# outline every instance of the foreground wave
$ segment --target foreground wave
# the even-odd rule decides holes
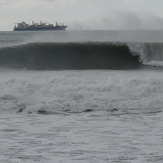
[[[62,114],[67,115],[73,113],[82,113],[98,111],[103,111],[109,114],[150,114],[162,112],[163,100],[163,80],[162,71],[149,71],[145,70],[119,71],[95,70],[90,70],[80,71],[76,70],[74,71],[0,71],[0,112],[28,113],[49,114]]]
[[[23,69],[21,68],[30,69],[42,70],[65,69],[132,69],[139,68],[141,64],[140,59],[138,55],[133,55],[129,47],[125,44],[101,43],[96,42],[74,43],[38,43],[31,43],[10,47],[5,47],[0,49],[0,67],[14,68]]]

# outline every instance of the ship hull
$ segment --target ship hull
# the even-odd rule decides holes
[[[16,27],[12,30],[17,31],[46,31],[59,30],[64,30],[68,27],[66,26],[53,26],[51,27],[34,27],[20,28]]]

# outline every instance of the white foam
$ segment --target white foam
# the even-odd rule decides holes
[[[163,61],[156,61],[153,60],[151,61],[144,64],[146,65],[158,67],[163,67]]]
[[[38,71],[18,71],[0,72],[0,106],[1,110],[12,111],[16,112],[22,109],[23,111],[28,112],[37,112],[38,110],[55,111],[61,111],[80,112],[84,110],[90,109],[97,110],[108,110],[114,108],[151,108],[159,108],[163,106],[163,77],[161,71],[153,72],[155,71],[114,71],[100,70],[98,71]]]
[[[140,60],[141,60],[143,64],[148,65],[157,66],[161,66],[163,61],[163,44],[161,43],[145,43],[141,42],[143,43],[127,43],[128,46],[130,50],[133,55],[138,55],[140,56]]]

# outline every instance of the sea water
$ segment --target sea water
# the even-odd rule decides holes
[[[33,163],[76,162],[83,163],[87,162],[126,163],[155,162],[163,162],[163,139],[162,134],[163,130],[162,126],[163,122],[163,75],[162,77],[163,46],[162,31],[64,31],[56,32],[1,32],[0,35],[0,141],[0,162],[7,163]]]

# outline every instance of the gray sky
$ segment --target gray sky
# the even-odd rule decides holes
[[[30,24],[33,21],[39,22],[40,20],[51,23],[55,23],[56,21],[61,22],[68,25],[68,29],[72,30],[74,29],[78,30],[83,29],[163,29],[163,0],[0,0],[0,30],[12,30],[14,23],[25,21]]]

